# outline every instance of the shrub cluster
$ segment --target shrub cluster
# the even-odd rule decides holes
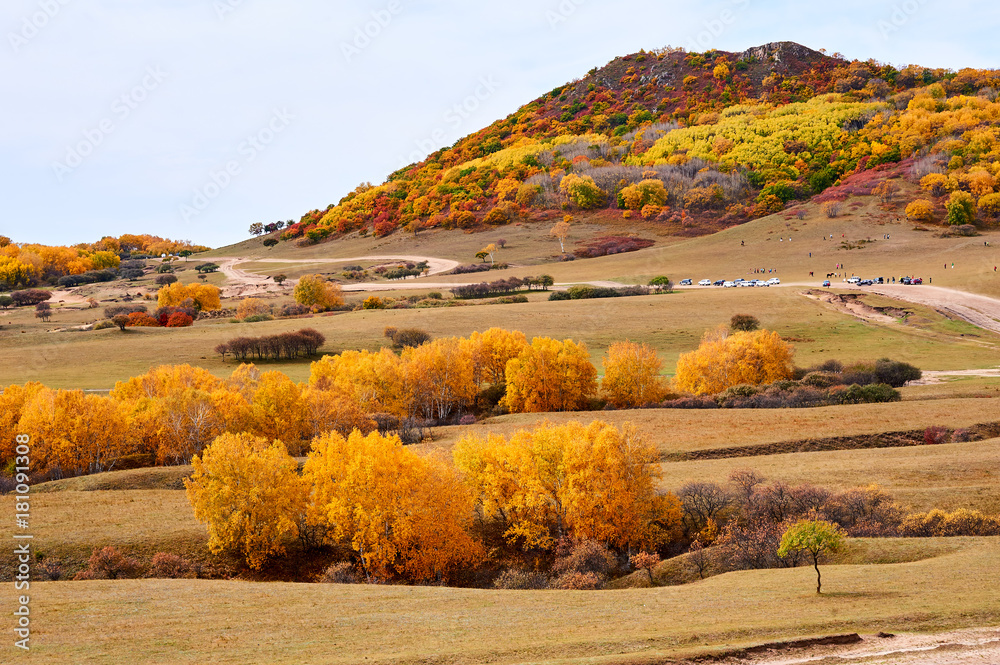
[[[167,327],[177,327],[168,325],[174,315],[179,314],[185,316],[191,322],[198,317],[198,312],[194,308],[188,307],[162,307],[155,310],[152,316],[156,319],[160,326]],[[191,326],[191,323],[186,324]]]
[[[311,312],[310,308],[304,305],[297,303],[288,303],[290,304],[285,304],[280,307],[277,312],[277,316],[282,317],[288,317],[301,316],[312,313]]]
[[[926,513],[914,513],[906,516],[902,521],[899,527],[899,535],[906,537],[939,537],[962,536],[995,536],[1000,535],[1000,517],[984,515],[978,511],[961,508],[951,513],[938,509],[932,510]]]
[[[460,265],[453,269],[450,274],[458,275],[465,274],[484,272],[491,270],[494,266],[484,263],[478,264]]]
[[[649,286],[606,287],[583,285],[571,286],[567,291],[551,293],[549,297],[550,301],[604,298],[625,297],[649,295],[652,291]]]
[[[135,312],[142,312],[144,313],[148,311],[146,305],[140,304],[117,304],[105,307],[104,312],[104,318],[111,319],[119,315],[123,315],[127,316]]]
[[[51,292],[41,289],[24,289],[26,290],[14,291],[10,295],[15,306],[33,306],[48,300],[52,297]]]
[[[657,406],[664,408],[764,408],[802,408],[846,404],[880,403],[900,401],[901,397],[899,391],[886,384],[874,384],[862,386],[855,384],[848,386],[836,385],[817,388],[814,372],[800,382],[792,381],[781,381],[766,385],[757,386],[745,384],[734,386],[714,396],[682,397],[666,400]]]
[[[820,373],[819,377],[824,377],[833,382],[828,385],[848,385],[855,384],[862,386],[873,384],[886,384],[895,388],[901,387],[910,381],[919,380],[923,374],[918,368],[910,364],[885,358],[872,362],[858,362],[846,366],[836,360],[829,360],[818,366],[797,370],[796,378],[803,379],[814,373]],[[819,387],[829,387],[817,384],[813,384]],[[822,382],[822,378],[816,379]]]
[[[384,336],[392,342],[394,346],[401,348],[406,347],[417,347],[431,340],[431,335],[427,332],[421,329],[411,328],[398,329],[390,326],[385,328],[383,332]]]
[[[325,336],[313,329],[302,329],[298,331],[258,337],[238,337],[215,347],[215,352],[221,354],[224,360],[226,355],[230,354],[242,362],[251,357],[258,359],[294,359],[301,355],[315,355],[320,347],[325,343]]]
[[[114,270],[95,270],[73,275],[66,275],[58,279],[57,283],[59,287],[69,288],[85,284],[114,281],[118,276]]]
[[[525,280],[515,277],[476,284],[457,286],[451,290],[455,297],[462,299],[485,298],[500,295],[504,295],[512,293],[524,287],[525,285]]]
[[[580,258],[590,258],[636,251],[650,247],[656,243],[652,240],[619,236],[604,236],[590,242],[584,247],[574,250],[573,254]]]

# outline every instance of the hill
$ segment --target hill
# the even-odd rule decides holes
[[[856,192],[870,193],[883,180],[904,175],[940,174],[945,180],[928,190],[929,219],[944,212],[942,195],[965,190],[975,197],[982,220],[1000,213],[1000,195],[982,205],[981,197],[995,193],[994,126],[1000,113],[994,101],[1000,80],[996,71],[964,69],[959,72],[911,66],[900,69],[873,61],[849,61],[788,42],[777,42],[737,53],[718,51],[691,53],[671,48],[623,56],[528,103],[505,118],[394,173],[382,185],[363,184],[336,203],[304,214],[298,222],[253,225],[253,232],[305,246],[327,240],[373,235],[380,238],[405,231],[415,235],[433,228],[473,230],[561,218],[565,212],[630,232],[640,217],[663,233],[699,236],[772,213],[821,193],[832,201]],[[851,181],[849,176],[871,172],[883,174]]]

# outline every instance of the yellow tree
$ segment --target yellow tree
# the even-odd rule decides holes
[[[505,373],[507,364],[510,360],[519,356],[524,349],[529,345],[523,333],[519,331],[510,331],[495,327],[482,332],[473,332],[465,343],[469,346],[473,363],[474,379],[477,386],[481,387],[485,384],[496,385],[504,385],[506,381]]]
[[[760,385],[792,377],[793,346],[782,340],[777,333],[765,330],[729,334],[723,326],[706,333],[698,349],[681,355],[678,361],[675,383],[679,390],[700,395],[719,393],[732,386],[743,384]]]
[[[608,350],[608,354],[602,362],[605,373],[601,386],[609,402],[619,408],[628,408],[658,402],[664,399],[666,392],[665,380],[661,377],[662,362],[652,348],[645,344],[640,345],[629,341],[613,343]]]
[[[479,555],[480,548],[467,531],[472,514],[471,495],[456,475],[444,465],[421,457],[402,445],[398,437],[372,433],[366,436],[356,431],[346,438],[334,432],[313,441],[313,449],[303,469],[303,479],[310,489],[306,522],[325,533],[327,542],[349,546],[356,552],[368,574],[385,581],[397,572],[415,580],[444,579],[459,566],[471,562]]]
[[[594,421],[585,428],[581,428],[568,437],[565,459],[567,481],[563,493],[568,528],[576,538],[598,540],[621,550],[654,549],[680,536],[682,517],[680,501],[673,494],[659,494],[655,488],[660,477],[659,454],[655,447],[640,436],[634,426],[626,423],[621,430],[601,421]]]
[[[412,406],[415,413],[420,413],[426,418],[446,419],[454,410],[467,408],[476,397],[472,356],[467,345],[457,338],[435,339],[417,347],[411,347],[404,350],[402,359],[406,369],[406,382],[413,397]]]
[[[220,436],[192,461],[194,471],[189,479],[185,479],[186,494],[197,519],[208,527],[209,545],[211,552],[231,551],[240,554],[252,569],[260,569],[269,558],[285,551],[283,539],[297,534],[297,517],[304,510],[305,488],[297,473],[297,464],[280,441],[272,442],[247,434],[227,434]]]
[[[366,434],[376,429],[376,423],[365,413],[352,394],[336,388],[325,390],[321,390],[313,386],[303,386],[302,391],[304,437],[310,439],[332,432],[337,432],[345,436],[356,430]]]
[[[294,298],[298,303],[312,308],[316,311],[324,311],[343,305],[344,301],[340,285],[326,280],[321,275],[304,275],[299,281],[294,290]]]
[[[550,231],[550,235],[557,238],[560,243],[560,250],[563,254],[565,252],[564,245],[565,240],[568,238],[570,231],[570,224],[573,219],[571,215],[566,215],[563,220],[554,225]]]
[[[368,413],[386,412],[401,417],[410,415],[410,392],[406,382],[405,368],[400,358],[384,347],[379,352],[373,353],[366,350],[359,351],[347,351],[335,356],[325,356],[311,365],[309,384],[319,389],[337,388],[351,394],[364,411]]]
[[[533,339],[531,345],[523,350],[518,357],[508,362],[505,372],[506,382],[506,394],[502,403],[512,412],[535,412],[579,410],[586,406],[588,399],[596,393],[596,370],[590,359],[585,343],[576,343],[568,339],[561,342],[547,337]]]
[[[680,502],[672,495],[661,495],[655,490],[659,474],[657,451],[628,424],[621,431],[598,420],[586,426],[573,422],[562,425],[544,424],[530,431],[518,431],[508,440],[492,433],[484,439],[471,434],[462,439],[453,451],[455,464],[473,490],[482,519],[496,523],[505,539],[526,549],[550,549],[561,536],[595,539],[617,548],[656,547],[678,536],[681,519]]]
[[[17,426],[22,414],[25,404],[36,394],[45,388],[40,382],[28,382],[23,386],[14,384],[7,387],[0,394],[0,467],[15,457],[16,437],[18,433]]]
[[[18,433],[29,435],[33,443],[32,462],[36,469],[50,469],[71,475],[110,471],[121,457],[132,452],[135,446],[128,436],[127,416],[120,404],[106,397],[86,394],[79,390],[52,390],[45,388],[36,392],[24,406],[21,418],[17,427]]]
[[[217,287],[206,284],[192,284],[184,285],[179,282],[163,286],[158,293],[158,307],[165,307],[192,306],[203,311],[217,310],[221,308],[220,291]]]
[[[290,452],[297,453],[303,437],[304,417],[304,406],[300,387],[284,374],[277,371],[270,371],[262,374],[255,388],[251,402],[252,424],[251,428],[254,433],[268,440],[280,439],[288,445]]]

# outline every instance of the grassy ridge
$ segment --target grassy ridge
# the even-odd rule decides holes
[[[956,551],[906,564],[825,567],[825,594],[818,598],[813,591],[814,574],[808,568],[731,573],[682,587],[596,592],[512,592],[442,588],[275,584],[181,580],[45,583],[32,587],[39,629],[32,659],[41,662],[112,663],[135,660],[147,663],[259,662],[394,663],[521,663],[635,662],[635,658],[674,656],[789,637],[844,632],[923,630],[994,624],[1000,619],[1000,605],[992,585],[982,583],[1000,566],[1000,538],[949,539]]]

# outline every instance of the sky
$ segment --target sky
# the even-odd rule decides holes
[[[382,183],[389,173],[504,117],[536,97],[622,55],[667,46],[735,51],[775,41],[792,41],[855,59],[958,69],[1000,67],[1000,5],[990,1],[881,0],[825,2],[734,0],[712,2],[564,0],[447,1],[369,0],[349,3],[301,0],[4,0],[0,29],[0,231],[17,242],[72,244],[124,233],[146,233],[218,247],[245,239],[250,223],[294,219],[335,202],[362,182]]]

